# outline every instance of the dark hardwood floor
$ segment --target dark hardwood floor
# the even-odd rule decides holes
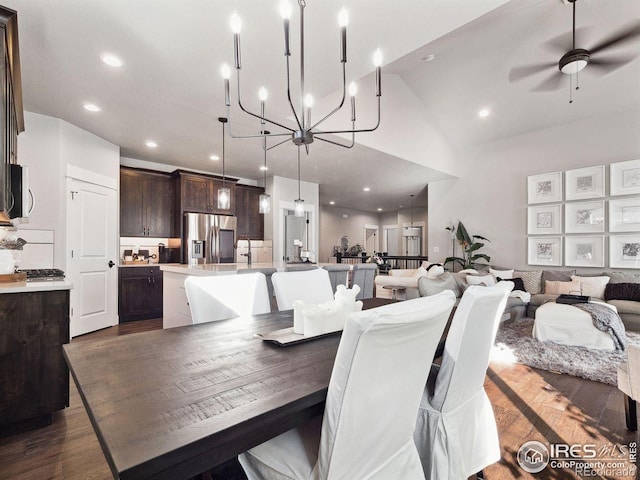
[[[627,432],[624,421],[623,397],[618,388],[569,376],[533,369],[522,365],[491,364],[485,386],[494,408],[498,425],[502,450],[502,461],[485,469],[485,478],[491,480],[534,479],[564,479],[581,478],[566,470],[553,470],[549,468],[538,474],[528,474],[520,468],[515,458],[520,445],[529,440],[572,444],[587,443],[603,446],[626,444],[638,440],[638,434]],[[70,407],[54,414],[53,425],[0,440],[0,480],[106,480],[113,479],[75,386],[72,380],[70,394]],[[90,341],[94,339],[162,328],[161,318],[127,323],[75,338],[73,342]],[[217,471],[217,478],[234,478],[232,469]],[[590,476],[596,478],[633,480],[633,476]]]

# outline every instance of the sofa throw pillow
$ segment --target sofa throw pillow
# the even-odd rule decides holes
[[[612,284],[631,283],[640,283],[640,274],[627,273],[619,272],[611,272],[607,274],[610,278],[610,282],[608,282]]]
[[[435,295],[445,290],[452,290],[456,297],[461,297],[462,292],[455,279],[451,273],[446,272],[435,278],[422,277],[418,279],[418,288],[420,296],[422,297]]]
[[[546,281],[554,281],[571,282],[571,275],[576,275],[576,270],[542,270],[542,293],[548,293],[545,289]]]
[[[489,273],[492,275],[497,279],[499,277],[505,280],[509,280],[513,278],[514,274],[514,270],[513,269],[507,270],[499,270],[491,268],[490,267]]]
[[[416,271],[414,276],[417,277],[427,276],[427,271],[425,268],[421,267],[419,267]]]
[[[445,271],[443,266],[439,264],[431,264],[427,270],[427,277],[430,278],[435,278],[443,274]]]
[[[606,276],[582,277],[584,276],[572,276],[571,279],[574,280],[576,279],[580,281],[581,289],[581,295],[587,296],[600,299],[604,299],[606,285],[610,282],[610,277]]]
[[[505,281],[510,281],[514,283],[514,289],[513,287],[512,291],[520,290],[518,291],[526,291],[522,278],[507,278],[505,279],[500,277],[496,277],[498,282]]]
[[[494,286],[496,283],[495,279],[493,275],[488,274],[486,275],[467,275],[467,283],[470,285],[475,285]]]
[[[581,291],[581,285],[580,280],[576,279],[571,281],[545,281],[545,288],[544,293],[547,295],[574,294],[579,295]]]
[[[640,283],[608,283],[605,288],[604,298],[606,301],[613,300],[623,300],[640,301]]]
[[[531,294],[541,294],[541,284],[542,270],[537,270],[535,271],[514,271],[513,277],[517,277],[522,279],[525,287],[525,291]]]

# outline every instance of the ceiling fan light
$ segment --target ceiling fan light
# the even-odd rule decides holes
[[[561,72],[568,75],[576,74],[585,68],[588,62],[585,60],[577,60],[572,62],[568,63],[561,68]]]

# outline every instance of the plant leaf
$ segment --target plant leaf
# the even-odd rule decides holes
[[[473,238],[476,239],[484,240],[485,241],[490,242],[490,240],[482,236],[478,235],[473,235]]]
[[[459,241],[464,242],[470,246],[473,242],[466,229],[463,223],[459,221],[458,225],[457,232],[456,236]]]

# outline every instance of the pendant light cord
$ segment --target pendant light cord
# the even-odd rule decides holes
[[[298,145],[298,152],[297,150],[298,160],[298,200],[302,199],[301,198],[300,187],[300,148]]]
[[[223,128],[222,147],[222,152],[223,166],[222,164],[223,170],[223,187],[226,187],[225,165],[225,125],[223,121],[222,123]]]

